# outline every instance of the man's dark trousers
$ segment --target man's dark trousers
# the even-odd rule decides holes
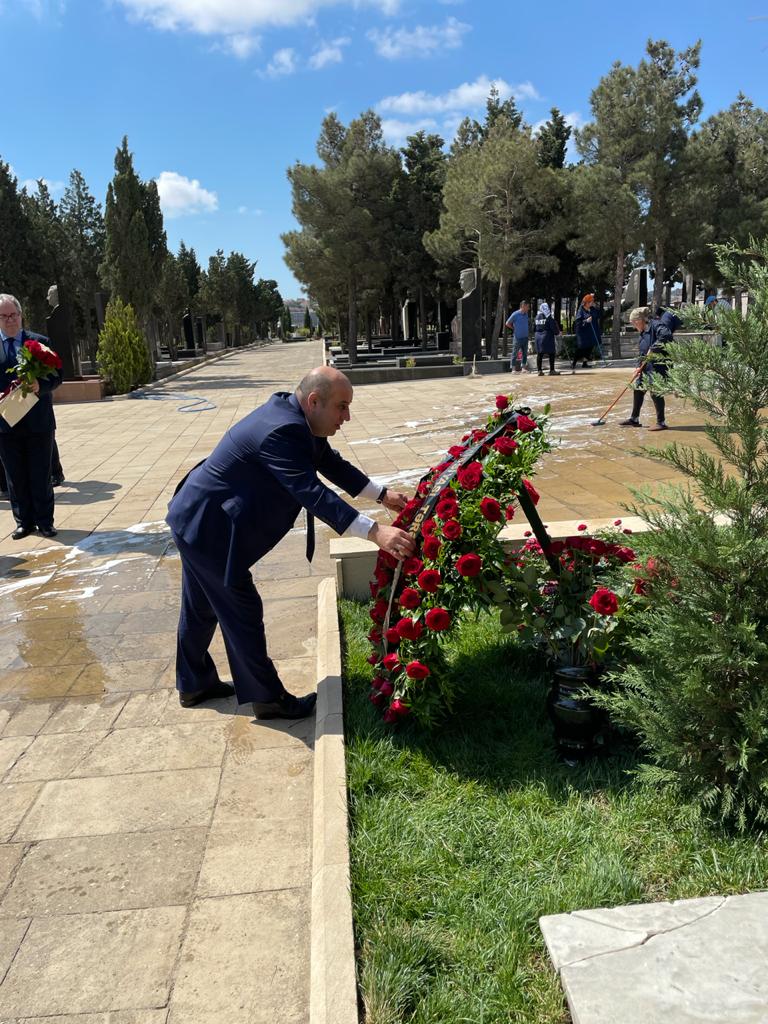
[[[224,586],[221,565],[208,560],[174,533],[182,564],[182,593],[177,645],[177,689],[184,693],[209,688],[219,682],[217,671],[208,649],[217,625],[221,627],[238,703],[270,702],[280,697],[284,690],[276,669],[268,654],[263,618],[263,605],[249,571],[245,570],[230,586]]]
[[[53,431],[45,433],[24,433],[16,430],[12,433],[0,433],[0,457],[5,469],[11,507],[17,525],[31,531],[36,526],[42,529],[52,529],[54,520],[54,495],[51,480],[51,462],[54,438]]]

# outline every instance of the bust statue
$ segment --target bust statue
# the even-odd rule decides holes
[[[74,338],[69,307],[67,303],[66,291],[62,291],[56,283],[49,287],[47,294],[47,301],[52,308],[46,320],[46,334],[50,340],[51,346],[58,354],[62,360],[62,376],[64,380],[70,380],[81,375],[81,370],[79,344]]]
[[[474,291],[477,285],[477,273],[475,268],[467,268],[460,271],[459,282],[462,293],[462,298],[466,297]]]
[[[55,308],[59,305],[58,290],[58,286],[54,284],[48,289],[47,296],[47,301],[51,308]]]

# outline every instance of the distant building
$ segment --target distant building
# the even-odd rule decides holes
[[[289,299],[284,301],[290,312],[292,325],[293,328],[302,328],[304,325],[305,309],[309,308],[313,331],[317,328],[318,322],[318,318],[317,314],[307,299]]]

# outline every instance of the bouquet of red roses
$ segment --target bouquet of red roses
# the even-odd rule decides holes
[[[27,339],[18,353],[18,361],[15,367],[7,372],[13,375],[13,380],[3,393],[6,394],[18,387],[24,397],[33,391],[33,382],[51,376],[63,366],[60,357],[51,349],[40,342],[33,339]]]

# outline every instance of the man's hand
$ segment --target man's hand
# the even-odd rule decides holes
[[[378,523],[374,523],[368,534],[368,539],[376,543],[378,547],[401,560],[411,556],[415,549],[415,542],[413,537],[406,531],[399,528]]]
[[[401,511],[409,500],[407,495],[400,492],[398,492],[387,490],[387,496],[382,500],[382,505],[392,511]]]
[[[34,379],[31,385],[31,389],[34,394],[38,394],[40,390],[40,385],[38,380]]]

